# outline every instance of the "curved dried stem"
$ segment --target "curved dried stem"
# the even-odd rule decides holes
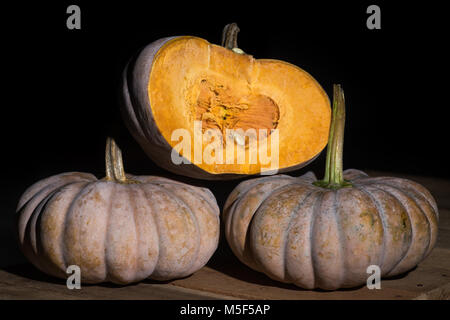
[[[125,173],[123,165],[122,154],[120,149],[112,138],[108,137],[107,139],[106,146],[105,160],[106,168],[106,180],[118,182],[123,183],[127,183],[127,179]]]

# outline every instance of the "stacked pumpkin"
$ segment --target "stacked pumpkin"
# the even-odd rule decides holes
[[[269,153],[278,155],[275,171],[286,172],[301,168],[318,156],[328,142],[325,179],[318,181],[312,172],[296,178],[286,175],[274,175],[242,181],[231,193],[224,207],[223,217],[226,238],[233,252],[244,264],[279,281],[293,283],[302,288],[333,289],[358,286],[366,282],[368,265],[379,265],[383,276],[392,276],[410,270],[429,254],[436,241],[438,213],[435,201],[425,188],[411,181],[394,178],[371,178],[359,170],[343,170],[342,160],[345,107],[343,90],[335,85],[332,111],[325,91],[306,71],[283,61],[253,58],[237,47],[237,24],[230,24],[224,29],[222,46],[213,45],[200,38],[183,36],[159,39],[146,47],[125,68],[122,91],[124,119],[132,134],[153,161],[170,172],[201,179],[218,180],[238,178],[266,172],[261,157],[252,158],[266,148]],[[40,270],[55,277],[67,278],[66,270],[69,265],[80,266],[82,283],[110,282],[125,284],[146,279],[168,280],[190,275],[205,265],[217,248],[219,236],[219,209],[212,193],[207,189],[159,177],[129,175],[124,172],[121,151],[109,137],[106,149],[106,177],[99,180],[91,174],[75,172],[61,174],[42,180],[26,190],[19,202],[17,222],[19,244],[26,257]],[[198,152],[185,146],[196,146],[211,153],[215,160],[219,154],[232,155],[226,162],[196,161]],[[182,148],[173,133],[181,128],[189,135]],[[269,134],[261,136],[244,135],[248,131],[263,129]],[[234,151],[234,144],[245,157],[241,158]],[[207,148],[212,139],[216,148]],[[267,147],[268,140],[278,142]]]

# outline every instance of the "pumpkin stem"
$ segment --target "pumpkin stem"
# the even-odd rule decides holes
[[[314,182],[314,185],[331,189],[337,189],[352,186],[349,182],[344,180],[343,175],[343,149],[344,139],[345,117],[345,103],[344,92],[340,85],[336,84],[333,87],[333,102],[332,117],[327,150],[325,174],[324,179]]]
[[[105,158],[106,168],[106,180],[111,181],[122,183],[128,183],[127,178],[124,171],[122,156],[120,148],[116,144],[113,138],[107,137],[106,148]]]
[[[238,48],[237,41],[237,36],[240,30],[237,24],[235,23],[230,23],[225,26],[222,33],[222,40],[221,44],[222,46],[235,52],[235,53],[244,54],[242,50]]]

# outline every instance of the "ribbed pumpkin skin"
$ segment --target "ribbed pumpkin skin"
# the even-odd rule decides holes
[[[351,169],[344,172],[344,177],[352,182],[353,186],[334,190],[314,186],[312,182],[317,180],[312,172],[298,178],[282,175],[247,180],[236,187],[227,200],[224,210],[225,232],[228,243],[237,257],[245,264],[253,269],[264,273],[273,279],[308,289],[319,288],[329,290],[358,286],[366,283],[368,277],[367,270],[368,265],[379,265],[382,277],[398,275],[412,269],[429,254],[436,242],[437,234],[438,210],[432,195],[422,186],[406,179],[382,177],[371,178],[361,171]]]
[[[122,184],[110,181],[98,180],[91,174],[73,172],[52,176],[33,185],[23,194],[18,206],[17,225],[19,244],[26,257],[40,270],[56,277],[67,279],[66,269],[70,265],[78,265],[81,269],[82,282],[87,283],[113,282],[119,284],[127,284],[148,278],[160,280],[165,280],[187,276],[204,266],[217,248],[219,235],[219,210],[215,198],[209,190],[184,184],[163,178],[148,176],[127,176],[142,183]]]

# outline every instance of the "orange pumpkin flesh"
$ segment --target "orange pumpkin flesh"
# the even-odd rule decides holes
[[[202,121],[202,131],[214,128],[221,130],[225,141],[226,129],[279,129],[279,169],[295,167],[312,159],[320,153],[327,143],[331,114],[328,96],[314,78],[302,69],[283,61],[263,59],[255,59],[250,55],[237,53],[223,47],[211,44],[200,38],[183,36],[170,39],[159,49],[153,60],[148,83],[148,97],[153,118],[159,132],[173,149],[180,141],[172,141],[171,137],[174,130],[182,128],[190,132],[192,146],[194,146],[194,120]],[[210,174],[257,174],[264,168],[259,159],[254,163],[249,163],[249,154],[255,146],[246,143],[246,161],[243,165],[238,163],[236,151],[232,163],[195,163],[196,166]],[[180,154],[193,163],[194,158],[194,147],[189,151],[181,150]],[[203,151],[210,142],[202,140]],[[268,153],[271,154],[271,144],[267,141]]]

